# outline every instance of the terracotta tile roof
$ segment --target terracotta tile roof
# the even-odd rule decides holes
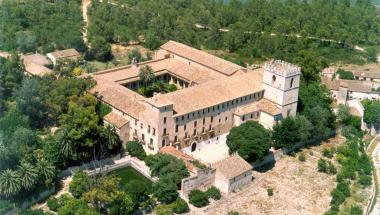
[[[138,77],[139,72],[141,67],[145,66],[143,65],[148,65],[156,72],[165,70],[169,61],[168,59],[159,59],[161,60],[156,60],[144,62],[137,64],[140,66],[134,66],[130,65],[106,70],[94,73],[92,75],[106,79],[110,81],[117,82]]]
[[[380,79],[380,68],[379,71],[353,71],[354,76],[365,78],[369,78]]]
[[[276,106],[276,104],[266,99],[261,99],[261,100],[252,104],[238,108],[235,113],[236,115],[240,116],[254,112],[259,111],[265,112],[273,116],[276,115],[281,114],[281,109]]]
[[[196,169],[192,163],[190,162],[194,159],[193,158],[186,154],[178,150],[172,146],[165,146],[161,148],[160,147],[160,152],[165,154],[169,154],[179,159],[184,161],[187,169],[191,172],[195,172],[195,168]]]
[[[323,77],[321,78],[322,84],[323,84],[330,90],[338,91],[339,90],[339,86],[343,85],[347,85],[348,89],[348,91],[357,92],[370,93],[374,93],[372,90],[371,85],[367,83],[362,81],[352,80],[338,80],[334,79],[332,80],[328,78]]]
[[[64,50],[61,50],[49,53],[50,54],[55,58],[58,59],[62,58],[66,58],[79,57],[80,56],[79,52],[74,49],[68,49]]]
[[[97,83],[96,86],[89,90],[90,93],[95,94],[99,97],[105,102],[109,104],[117,109],[122,111],[128,114],[134,118],[139,118],[139,114],[147,109],[143,103],[146,98],[132,91],[121,85],[100,78],[95,76],[94,79]]]
[[[33,63],[27,63],[29,64],[25,64],[25,71],[32,75],[41,76],[54,72],[52,70],[42,65],[37,64]]]
[[[216,105],[263,90],[261,81],[262,79],[262,73],[258,71],[253,71],[239,75],[235,75],[225,79],[210,81],[204,84],[201,84],[195,87],[191,87],[166,94],[158,94],[154,97],[150,98],[151,102],[161,106],[172,104],[174,105],[174,110],[177,114],[175,115],[181,115]]]
[[[52,70],[45,66],[51,63],[46,57],[40,54],[36,53],[37,54],[30,54],[21,56],[21,58],[25,67],[25,71],[31,75],[42,76],[49,73],[53,72]]]
[[[216,174],[219,175],[219,174],[223,176],[228,179],[231,179],[240,175],[248,171],[252,170],[252,166],[248,163],[242,158],[238,155],[234,155],[229,157],[212,164],[212,167],[216,169]]]
[[[35,63],[33,64],[43,65],[47,65],[51,63],[46,56],[44,56],[40,54],[36,53],[37,54],[30,54],[21,56],[21,60],[22,59],[24,64]]]
[[[104,120],[113,125],[117,128],[119,129],[124,126],[124,125],[128,123],[128,120],[120,115],[113,111],[110,112],[110,113],[105,116],[104,115]]]
[[[244,68],[238,65],[217,57],[202,51],[186,45],[173,41],[169,41],[160,47],[160,48],[167,51],[188,59],[203,65],[219,72],[226,75],[233,75],[236,71],[244,69]]]
[[[337,68],[335,67],[326,67],[328,68],[324,68],[322,71],[322,75],[333,74],[335,74],[337,70]]]
[[[164,59],[160,59],[139,63],[138,66],[134,66],[130,65],[116,68],[94,73],[94,75],[99,76],[108,80],[121,83],[125,83],[135,81],[140,79],[138,75],[141,67],[148,65],[152,68],[156,76],[160,74],[169,73],[179,77],[189,82],[202,83],[212,80],[227,77],[209,69],[201,69],[172,58],[166,58]]]

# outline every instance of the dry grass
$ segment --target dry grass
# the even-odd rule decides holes
[[[344,143],[344,138],[340,137],[336,137],[317,146],[302,150],[306,156],[306,161],[302,162],[298,160],[298,154],[295,156],[284,156],[281,160],[277,162],[273,168],[264,173],[254,171],[255,180],[248,186],[241,191],[234,193],[223,199],[200,211],[192,212],[192,214],[226,214],[230,211],[237,211],[242,214],[267,214],[271,215],[286,214],[298,215],[317,214],[322,214],[328,210],[331,198],[330,195],[331,190],[336,186],[335,175],[328,175],[317,171],[317,163],[319,158],[322,157],[322,152],[324,148],[336,147]],[[269,198],[267,191],[268,186],[274,188],[274,195]]]

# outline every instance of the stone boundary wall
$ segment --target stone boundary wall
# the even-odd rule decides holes
[[[132,157],[128,156],[121,159],[125,159],[124,160],[118,163],[113,164],[109,165],[108,164],[104,166],[91,170],[87,170],[86,172],[90,175],[94,175],[98,174],[107,173],[123,168],[127,167],[131,167],[147,178],[153,182],[155,182],[159,179],[156,177],[151,177],[150,172],[150,170],[148,166],[146,166],[144,162]]]
[[[75,172],[83,170],[93,170],[102,166],[114,164],[116,160],[122,159],[121,158],[121,154],[119,154],[113,157],[100,160],[96,160],[86,163],[83,164],[79,166],[70,167],[60,172],[57,177],[60,179],[69,176],[73,175]]]
[[[181,184],[181,194],[183,195],[187,195],[191,190],[195,189],[199,189],[203,190],[208,188],[214,184],[215,179],[216,169],[209,168],[201,170],[198,170],[197,175],[193,175],[187,178],[182,179]]]
[[[251,163],[252,167],[254,168],[258,168],[270,163],[272,163],[278,161],[282,156],[290,153],[294,151],[304,147],[308,145],[316,143],[327,139],[331,137],[336,135],[336,130],[332,131],[326,137],[318,138],[295,144],[292,148],[287,148],[275,150],[270,152],[270,154],[264,157],[262,161],[259,161]]]

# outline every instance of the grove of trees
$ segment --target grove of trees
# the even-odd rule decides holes
[[[97,37],[103,37],[108,43],[122,43],[127,44],[130,40],[143,41],[145,46],[151,49],[155,49],[168,40],[175,40],[198,48],[217,49],[227,50],[238,54],[237,62],[242,62],[254,58],[262,58],[271,57],[289,60],[296,62],[298,57],[318,55],[327,58],[351,60],[350,55],[358,54],[353,51],[353,45],[364,45],[375,46],[379,39],[379,23],[375,7],[367,0],[354,1],[340,0],[285,1],[273,0],[268,1],[258,0],[250,0],[242,1],[238,0],[226,1],[201,0],[189,1],[146,0],[142,1],[124,0],[111,5],[106,1],[101,2],[93,1],[90,10],[90,17],[89,34],[90,40]],[[368,51],[368,58],[378,51],[371,47]],[[198,29],[194,24],[200,24]]]
[[[0,50],[9,51],[32,52],[38,50],[44,53],[50,52],[57,49],[74,48],[80,51],[85,51],[85,46],[82,37],[82,30],[83,22],[81,10],[81,0],[64,0],[56,1],[34,0],[18,1],[8,0],[0,1]]]
[[[36,194],[46,188],[54,185],[56,175],[58,171],[70,166],[94,159],[98,159],[118,151],[121,145],[118,137],[114,128],[109,126],[103,126],[101,112],[101,106],[94,96],[87,94],[86,90],[94,84],[93,80],[73,77],[71,73],[63,73],[59,71],[43,77],[32,77],[24,76],[24,69],[17,56],[6,59],[0,58],[0,93],[1,97],[0,126],[0,198],[12,200],[23,199],[30,195]],[[55,127],[59,129],[51,129]]]

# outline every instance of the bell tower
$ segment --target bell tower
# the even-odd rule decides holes
[[[299,86],[300,82],[301,68],[297,66],[281,60],[272,60],[264,64],[263,82],[263,86],[265,90],[264,97],[269,100],[276,104],[281,110],[283,118],[296,115],[298,98]]]

